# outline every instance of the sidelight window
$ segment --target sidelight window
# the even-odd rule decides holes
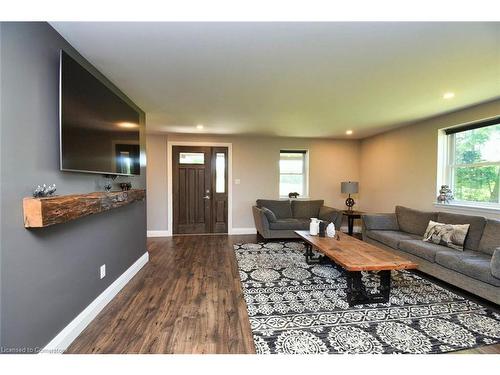
[[[225,153],[216,153],[216,193],[225,193],[225,164],[226,166],[225,159]]]

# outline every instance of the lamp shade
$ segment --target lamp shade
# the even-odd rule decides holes
[[[341,193],[347,194],[351,194],[358,193],[358,182],[346,181],[348,182],[341,182]]]

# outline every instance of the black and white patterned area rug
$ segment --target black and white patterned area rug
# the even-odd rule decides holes
[[[442,353],[492,344],[500,343],[500,313],[458,295],[426,279],[408,271],[393,271],[390,301],[386,303],[363,305],[349,307],[346,301],[346,279],[343,269],[333,264],[309,265],[305,263],[304,254],[305,246],[299,242],[254,243],[238,244],[234,247],[257,353],[261,354],[380,353]],[[377,273],[365,273],[362,279],[368,288],[378,285]]]

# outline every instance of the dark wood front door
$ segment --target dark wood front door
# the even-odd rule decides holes
[[[172,155],[173,191],[173,234],[227,233],[228,198],[227,191],[228,187],[227,174],[228,163],[226,147],[174,146]]]

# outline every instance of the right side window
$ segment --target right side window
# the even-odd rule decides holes
[[[475,128],[450,129],[446,130],[448,151],[446,176],[447,182],[453,192],[455,202],[477,203],[500,207],[500,122],[496,124]]]

